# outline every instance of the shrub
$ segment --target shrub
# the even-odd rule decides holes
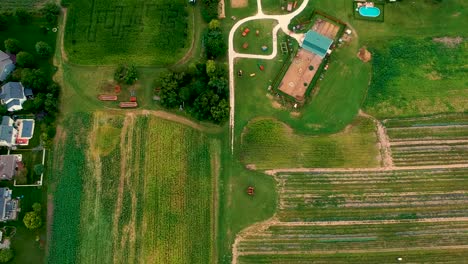
[[[35,65],[35,63],[34,56],[28,52],[22,51],[18,53],[16,57],[16,62],[19,67],[25,68],[34,67]]]
[[[20,46],[20,42],[16,39],[12,38],[9,38],[4,41],[4,44],[6,51],[11,53],[16,54],[21,50]]]
[[[23,9],[19,9],[17,10],[16,10],[15,14],[20,24],[25,25],[30,23],[32,17],[30,13]]]
[[[33,89],[36,93],[39,92],[43,92],[47,89],[49,82],[47,78],[45,73],[42,70],[38,69],[23,69],[22,74],[21,81],[24,86]]]
[[[132,84],[137,80],[138,74],[135,66],[133,65],[132,64],[129,68],[127,65],[119,65],[116,70],[114,74],[114,80],[115,80],[120,83]]]
[[[37,164],[35,165],[34,166],[34,173],[39,176],[40,175],[42,174],[44,170],[44,166],[41,164]],[[34,211],[36,211],[35,208]],[[34,204],[33,207],[34,209]]]
[[[60,7],[53,2],[48,2],[50,3],[45,4],[43,8],[42,7],[41,12],[49,24],[54,25],[57,23],[57,18],[60,13]]]
[[[0,249],[0,263],[5,263],[10,261],[14,256],[13,250],[11,249]]]
[[[32,206],[34,212],[40,213],[39,212],[41,211],[42,207],[40,203],[34,203]],[[43,164],[38,164],[41,165]]]
[[[8,27],[8,21],[5,15],[1,14],[0,15],[0,31],[3,31],[7,29]]]
[[[51,49],[50,45],[43,41],[40,41],[35,44],[35,46],[36,52],[42,57],[46,57],[50,56],[52,52],[52,47]]]
[[[42,224],[42,220],[40,215],[36,212],[35,211],[31,211],[31,212],[26,213],[24,219],[23,217],[23,221],[25,225],[28,229],[33,230],[38,228],[41,227]]]

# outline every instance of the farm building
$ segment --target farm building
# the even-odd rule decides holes
[[[16,173],[18,166],[21,161],[21,155],[0,155],[0,180],[12,180]]]
[[[319,56],[322,58],[324,58],[333,42],[334,41],[322,35],[317,32],[310,30],[305,34],[304,42],[303,40],[302,48]]]
[[[19,205],[19,201],[16,199],[12,199],[12,190],[6,187],[2,188],[0,188],[0,222],[3,222],[11,220],[16,220],[18,215],[18,213],[20,210]]]
[[[15,68],[15,66],[9,55],[1,51],[0,52],[0,81],[4,81]]]
[[[1,104],[6,105],[7,110],[11,112],[23,109],[22,104],[26,101],[26,97],[24,93],[24,89],[23,85],[19,82],[9,82],[4,85],[1,88],[0,96]]]

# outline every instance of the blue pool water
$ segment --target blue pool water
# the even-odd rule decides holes
[[[376,7],[360,7],[358,11],[359,11],[359,14],[365,17],[378,17],[380,14],[380,9]]]

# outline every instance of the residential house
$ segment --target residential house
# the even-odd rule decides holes
[[[1,51],[0,52],[0,82],[2,82],[6,80],[6,79],[15,68],[15,66],[9,55]]]
[[[16,174],[18,166],[22,159],[21,155],[0,155],[0,180],[12,180],[13,178]]]
[[[12,146],[16,145],[16,139],[18,136],[18,131],[14,126],[14,122],[11,118],[7,116],[3,116],[2,118],[2,122],[0,124],[0,146],[3,146],[11,148]]]
[[[34,119],[17,119],[15,122],[15,127],[18,131],[18,135],[16,139],[16,144],[19,145],[27,145],[29,144],[29,140],[33,137],[34,129],[35,122]]]
[[[15,199],[12,199],[12,190],[6,187],[2,188],[0,188],[0,222],[3,222],[11,220],[16,220],[18,215],[18,213],[20,210],[19,204],[19,200]]]
[[[6,105],[7,110],[11,112],[23,109],[22,104],[26,101],[26,97],[24,93],[24,89],[23,85],[19,82],[9,82],[4,85],[1,88],[0,96],[1,104]]]

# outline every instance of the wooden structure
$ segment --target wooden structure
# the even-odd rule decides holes
[[[120,108],[133,108],[138,106],[137,102],[120,102],[119,105]]]
[[[110,95],[102,94],[98,96],[98,99],[102,101],[115,101],[119,98],[115,95]]]

